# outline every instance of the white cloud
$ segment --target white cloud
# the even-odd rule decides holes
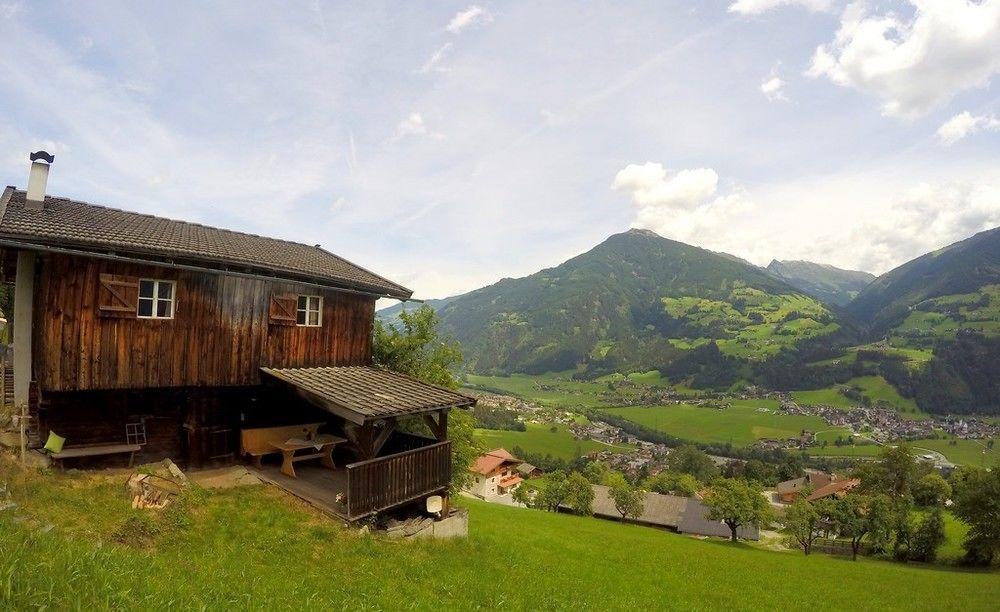
[[[807,75],[814,77],[825,76],[838,85],[865,91],[881,100],[883,115],[914,118],[944,104],[960,91],[987,85],[991,77],[1000,70],[1000,0],[985,0],[977,4],[964,0],[909,0],[915,9],[912,19],[904,19],[893,13],[870,14],[862,1],[851,4],[842,14],[840,27],[832,42],[817,48]]]
[[[1000,131],[1000,121],[993,115],[981,115],[973,116],[967,110],[954,116],[939,127],[936,134],[942,144],[949,146],[966,137],[981,131]]]
[[[411,113],[397,125],[396,133],[395,134],[397,138],[412,135],[422,135],[427,133],[427,129],[422,117],[419,113]]]
[[[642,165],[630,164],[616,174],[612,187],[618,190],[625,190],[630,192],[635,203],[640,206],[660,207],[686,209],[694,208],[716,193],[718,181],[718,175],[714,170],[706,168],[682,170],[669,176],[667,171],[660,163],[648,162]]]
[[[432,71],[443,72],[447,71],[447,68],[439,65],[447,55],[453,45],[451,42],[447,42],[435,51],[421,67],[418,71],[419,73],[424,74],[428,73]]]
[[[718,174],[710,168],[687,169],[669,173],[660,163],[648,162],[642,165],[630,164],[617,173],[611,188],[630,193],[637,210],[632,226],[652,230],[664,236],[719,251],[738,252],[742,250],[739,233],[727,231],[737,219],[753,211],[755,206],[747,193],[738,187],[725,194],[718,194]]]
[[[890,268],[900,263],[966,238],[978,232],[1000,225],[1000,184],[958,182],[933,184],[923,183],[911,189],[901,198],[891,204],[886,214],[880,215],[877,221],[865,224],[855,231],[855,240],[860,249],[857,261],[868,269],[880,270]]]
[[[776,69],[774,69],[761,81],[760,90],[767,99],[772,102],[779,101],[788,101],[789,99],[784,91],[785,81],[778,76]]]
[[[477,5],[471,5],[464,10],[459,12],[451,19],[446,28],[450,33],[458,33],[465,28],[478,22],[484,23],[488,23],[492,21],[493,17],[491,13],[485,9]]]
[[[830,10],[832,4],[831,0],[738,0],[728,7],[728,11],[745,15],[759,15],[776,8],[787,6],[800,6],[817,12]]]
[[[436,139],[443,139],[443,134],[429,130],[421,114],[414,111],[400,121],[393,136],[390,141],[396,141],[409,136],[424,136]]]

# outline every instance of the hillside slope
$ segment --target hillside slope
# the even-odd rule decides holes
[[[912,309],[923,301],[944,296],[978,293],[985,285],[1000,284],[1000,227],[983,232],[934,252],[928,253],[902,265],[879,277],[861,292],[847,307],[847,311],[867,326],[874,335],[880,335],[892,327],[901,324],[910,314]]]
[[[855,562],[819,554],[782,553],[718,541],[703,541],[659,530],[596,519],[499,506],[458,498],[470,511],[470,538],[451,542],[398,542],[348,531],[269,487],[247,487],[192,495],[185,505],[171,507],[160,522],[130,510],[119,480],[98,475],[54,475],[15,489],[19,509],[40,519],[36,527],[0,516],[0,572],[4,577],[0,608],[21,609],[416,609],[465,610],[772,609],[989,610],[1000,596],[1000,580],[995,572],[966,572],[866,560]],[[34,530],[47,521],[55,525],[48,533]],[[160,531],[140,528],[153,523]]]
[[[870,359],[878,363],[878,371],[906,396],[914,398],[922,410],[940,413],[968,412],[1000,414],[1000,228],[994,228],[908,262],[876,279],[846,308],[864,327],[870,344],[859,348],[856,359]]]
[[[841,269],[830,265],[804,261],[786,261],[772,260],[766,270],[800,290],[827,303],[839,306],[844,306],[857,296],[868,284],[875,279],[875,275],[866,272]]]
[[[451,299],[439,311],[444,329],[460,340],[470,369],[482,373],[562,371],[584,365],[594,371],[613,371],[619,368],[656,368],[673,355],[715,341],[726,356],[749,360],[763,360],[803,340],[832,333],[840,327],[837,316],[824,305],[764,271],[741,260],[668,239],[646,230],[633,230],[612,236],[589,251],[560,264],[523,278],[503,280],[495,284]]]

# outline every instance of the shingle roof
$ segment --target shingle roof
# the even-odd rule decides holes
[[[676,528],[689,499],[683,497],[647,492],[644,499],[643,512],[636,522],[668,528]],[[621,515],[616,508],[614,502],[609,493],[609,487],[602,485],[592,485],[594,496],[592,507],[594,516],[621,520]]]
[[[26,192],[7,188],[12,192],[0,219],[0,237],[38,244],[100,251],[174,258],[249,268],[280,278],[303,280],[403,299],[413,295],[410,290],[360,267],[319,247],[96,205],[58,197],[46,197],[43,210],[32,210],[25,207]]]
[[[467,407],[476,404],[474,398],[437,386],[422,382],[404,375],[379,368],[362,366],[290,368],[277,369],[261,368],[263,372],[297,388],[309,400],[323,408],[357,422],[361,422],[446,408]]]
[[[832,495],[836,495],[850,491],[855,488],[860,484],[860,480],[856,479],[846,479],[848,480],[835,481],[817,489],[806,499],[809,501],[813,501],[827,497]]]
[[[506,449],[498,448],[477,457],[473,465],[469,468],[472,472],[484,475],[488,475],[503,464],[509,462],[516,463],[521,461],[512,456]]]
[[[677,527],[679,533],[730,538],[731,532],[728,526],[720,521],[715,521],[708,518],[709,508],[696,499],[689,499]],[[737,536],[746,540],[759,540],[760,535],[758,527],[750,525],[737,527]]]

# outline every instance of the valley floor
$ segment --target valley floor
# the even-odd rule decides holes
[[[470,512],[470,539],[451,542],[393,542],[341,528],[273,489],[264,486],[196,493],[155,521],[131,509],[123,491],[124,474],[25,474],[0,457],[0,479],[11,489],[18,513],[32,520],[14,524],[7,513],[0,515],[0,608],[162,609],[300,609],[305,608],[406,609],[779,609],[990,610],[1000,598],[1000,574],[970,571],[779,552],[719,541],[702,541],[649,528],[462,500]]]

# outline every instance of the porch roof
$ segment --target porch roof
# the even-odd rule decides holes
[[[469,407],[476,403],[475,398],[438,386],[419,381],[408,376],[380,368],[364,366],[344,366],[340,367],[294,368],[260,368],[264,373],[291,386],[306,400],[332,413],[359,424],[380,419],[443,409]]]

